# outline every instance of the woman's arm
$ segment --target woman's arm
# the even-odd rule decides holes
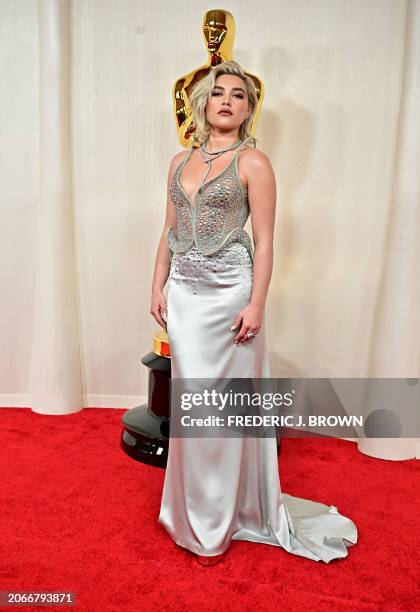
[[[236,328],[242,318],[242,327],[234,339],[237,343],[247,341],[246,335],[248,331],[258,333],[261,326],[268,290],[271,278],[273,263],[273,240],[275,220],[276,196],[276,184],[274,172],[269,159],[263,152],[252,148],[247,154],[243,156],[242,167],[247,178],[248,194],[254,243],[253,283],[251,296],[249,305],[243,309],[235,322]]]
[[[163,231],[159,242],[155,260],[154,275],[153,273],[151,304],[150,312],[158,323],[166,330],[166,322],[162,317],[162,313],[166,316],[166,300],[163,292],[169,273],[170,268],[169,257],[169,251],[166,237],[170,227],[176,228],[176,211],[170,195],[170,188],[173,178],[175,170],[181,158],[185,155],[185,151],[180,151],[171,161],[168,173],[167,186],[167,192],[166,215]]]
[[[271,278],[273,262],[273,242],[275,219],[276,197],[276,185],[275,176],[269,158],[260,151],[253,151],[248,157],[245,170],[248,178],[248,196],[250,207],[252,228],[255,247],[254,251],[253,288],[250,303],[261,308],[265,307],[266,299]]]

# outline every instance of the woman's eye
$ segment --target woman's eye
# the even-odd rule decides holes
[[[244,97],[243,94],[234,94],[236,98],[237,97],[241,99],[245,98]],[[220,96],[221,94],[220,92],[214,91],[212,93],[213,96]]]

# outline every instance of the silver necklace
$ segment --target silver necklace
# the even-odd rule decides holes
[[[207,177],[211,169],[211,162],[218,157],[223,154],[223,153],[238,147],[244,142],[240,139],[238,141],[226,148],[219,151],[213,152],[206,151],[205,144],[200,145],[200,151],[204,159],[204,162],[208,164],[207,168],[200,182],[197,193],[201,188],[204,184],[205,180]]]
[[[243,141],[240,139],[228,147],[224,149],[218,151],[212,152],[207,151],[204,143],[200,147],[200,151],[206,163],[210,162],[210,166],[212,161],[221,155],[225,152],[232,150],[238,147]]]

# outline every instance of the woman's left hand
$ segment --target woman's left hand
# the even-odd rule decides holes
[[[252,333],[256,335],[260,330],[262,324],[264,309],[260,307],[250,304],[248,304],[245,308],[240,311],[235,320],[232,326],[231,331],[235,330],[240,327],[238,332],[233,341],[237,344],[248,342],[254,338],[252,337],[248,338],[246,333]]]

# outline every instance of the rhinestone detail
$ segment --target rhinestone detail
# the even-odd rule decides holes
[[[192,294],[208,293],[209,288],[223,287],[230,286],[234,293],[249,299],[251,294],[253,277],[253,267],[252,260],[246,247],[242,243],[235,242],[221,248],[217,253],[210,255],[203,255],[194,243],[185,253],[174,253],[172,257],[169,278],[169,283],[175,283],[189,289]]]
[[[239,242],[245,246],[253,261],[253,248],[250,236],[243,228],[250,214],[250,210],[247,193],[243,186],[239,176],[237,164],[237,154],[230,164],[217,176],[204,183],[198,190],[193,207],[179,184],[179,176],[189,156],[181,162],[175,172],[170,189],[170,194],[176,209],[176,230],[170,226],[167,236],[170,262],[174,253],[184,253],[194,244],[203,255],[211,255],[216,253],[226,246],[235,242]]]

